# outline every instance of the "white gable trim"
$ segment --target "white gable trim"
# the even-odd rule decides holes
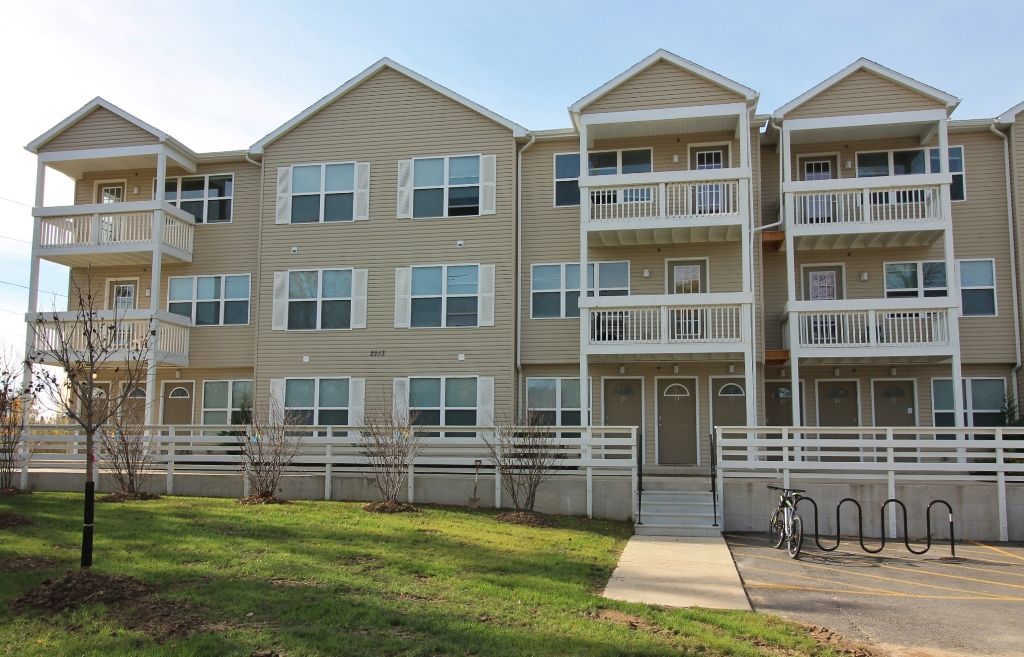
[[[1015,118],[1019,113],[1024,112],[1024,102],[1021,103],[1011,108],[996,118],[996,122],[1000,124],[1011,124],[1015,123]]]
[[[949,113],[960,103],[960,99],[936,88],[925,84],[863,57],[848,66],[810,89],[781,107],[772,114],[775,119],[783,119],[785,114],[831,87],[859,70],[863,69],[945,104]]]
[[[158,141],[163,142],[170,141],[190,155],[195,155],[191,151],[165,133],[100,97],[96,97],[84,105],[78,110],[28,144],[25,149],[36,154],[40,148],[76,124],[97,108],[105,109],[156,137]]]
[[[647,57],[571,105],[569,109],[571,113],[578,113],[598,99],[648,68],[660,61],[665,61],[678,67],[708,80],[742,96],[749,102],[756,101],[759,96],[758,92],[666,50],[660,49]]]
[[[527,129],[435,82],[407,68],[388,58],[383,58],[316,102],[251,146],[250,153],[256,155],[262,154],[265,147],[286,134],[325,107],[361,84],[366,80],[385,68],[390,68],[404,75],[500,124],[512,130],[514,138],[527,135]]]

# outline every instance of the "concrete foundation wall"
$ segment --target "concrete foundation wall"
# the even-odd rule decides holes
[[[895,497],[907,506],[909,535],[913,538],[923,538],[926,534],[925,508],[931,500],[942,499],[952,505],[955,539],[999,540],[999,522],[997,488],[994,482],[918,482],[897,484]],[[836,531],[836,506],[841,499],[851,497],[862,505],[865,536],[880,537],[882,526],[879,509],[888,497],[886,484],[882,482],[852,483],[803,480],[793,477],[791,487],[806,489],[805,495],[812,497],[819,506],[818,522],[823,544],[830,545]],[[728,480],[724,486],[725,531],[766,531],[770,516],[777,504],[777,494],[764,488],[767,484],[780,485],[778,480]],[[1024,485],[1007,485],[1007,515],[1010,540],[1024,540]],[[932,538],[948,538],[948,520],[945,506],[938,504],[932,509]],[[842,534],[853,536],[857,535],[857,514],[855,505],[848,503],[843,506],[840,517]],[[813,509],[808,502],[799,505],[806,537],[813,539],[814,525]],[[902,514],[895,504],[888,507],[897,513],[898,536],[903,536]]]

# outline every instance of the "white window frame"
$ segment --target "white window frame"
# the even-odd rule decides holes
[[[410,218],[414,220],[420,220],[475,217],[482,216],[480,212],[483,200],[483,153],[466,153],[457,154],[411,157],[410,174],[411,180]],[[475,186],[478,190],[477,214],[455,215],[449,215],[449,188],[467,188]],[[450,158],[478,157],[478,180],[476,184],[449,184],[449,168]],[[436,216],[425,216],[419,217],[415,216],[415,193],[418,189],[422,190],[443,188],[443,214]],[[415,181],[416,162],[420,160],[434,160],[442,159],[444,163],[442,185],[421,186],[417,188]]]
[[[952,184],[950,197],[951,203],[960,203],[966,201],[968,198],[966,182],[966,148],[962,145],[949,145],[947,150],[959,149],[960,153],[961,168],[961,172],[954,172],[951,168],[949,172],[953,177],[960,176],[962,179],[962,186],[964,195],[962,199],[952,199]],[[928,154],[929,170],[933,173],[938,173],[941,171],[935,170],[931,170],[931,152],[940,150],[937,146],[933,147],[928,147]]]
[[[324,268],[302,268],[287,270],[285,302],[286,306],[285,319],[285,330],[294,332],[347,331],[352,330],[352,312],[353,294],[355,283],[354,267],[326,267]],[[322,328],[322,307],[324,301],[350,301],[349,327],[329,328]],[[323,297],[323,274],[327,271],[350,271],[350,289],[348,297]],[[293,299],[288,296],[290,289],[290,276],[294,273],[317,272],[316,297],[303,299]],[[293,302],[300,303],[316,302],[316,326],[312,328],[289,328],[290,309]]]
[[[616,172],[614,175],[622,175],[622,155],[624,151],[642,151],[646,150],[650,153],[651,169],[652,173],[654,170],[653,147],[634,147],[632,148],[610,149],[595,150],[587,152],[588,158],[586,169],[587,169],[587,175],[595,175],[590,173],[589,160],[591,155],[596,155],[609,153],[613,152],[616,153]],[[582,176],[583,167],[582,158],[580,171]],[[597,174],[600,175],[613,175],[611,174]]]
[[[464,432],[471,433],[471,428],[461,429],[461,425],[449,425],[445,422],[447,410],[459,411],[473,410],[476,414],[476,424],[480,425],[479,391],[480,379],[479,375],[420,375],[408,377],[408,383],[405,401],[411,418],[418,411],[439,411],[439,427],[453,427],[452,433]],[[471,407],[446,407],[446,384],[448,379],[473,379],[476,383],[476,395],[477,403]],[[436,379],[440,380],[439,389],[439,407],[414,407],[411,402],[412,380]],[[448,432],[441,431],[440,436],[445,436]],[[434,426],[436,425],[422,425],[426,426]]]
[[[290,211],[288,218],[288,225],[295,225],[341,224],[354,222],[356,212],[355,199],[357,183],[357,161],[338,161],[336,162],[316,162],[291,164],[289,174],[290,180],[289,189],[294,191],[294,171],[296,167],[305,167],[320,166],[319,215],[317,222],[293,222]],[[325,221],[324,217],[327,194],[351,194],[353,199],[353,212],[352,219]],[[353,184],[351,191],[326,191],[326,167],[335,165],[351,165],[353,169]],[[315,192],[299,193],[290,191],[288,195],[290,199],[289,209],[294,206],[294,200],[296,196],[315,196]]]
[[[285,377],[284,391],[287,391],[287,385],[289,381],[313,381],[314,387],[313,407],[287,407],[287,394],[281,401],[285,418],[288,418],[289,411],[313,411],[313,423],[309,425],[294,425],[297,426],[344,426],[342,425],[323,425],[320,421],[320,411],[332,411],[345,410],[348,415],[349,421],[351,420],[352,394],[352,379],[348,376],[321,376],[317,377],[311,376]],[[348,399],[345,407],[325,407],[320,404],[320,387],[323,380],[335,381],[346,380],[348,388]]]
[[[543,320],[553,320],[566,319],[577,320],[580,316],[566,316],[566,292],[580,292],[580,296],[583,297],[582,288],[567,287],[566,271],[569,266],[579,266],[579,262],[553,262],[551,263],[532,263],[530,269],[530,296],[529,300],[530,312],[530,319]],[[627,297],[631,292],[631,263],[626,260],[588,262],[588,270],[586,276],[588,287],[586,297],[600,296],[600,269],[599,264],[625,264],[627,268],[627,288],[609,287],[603,289],[612,290],[625,290]],[[560,313],[558,317],[536,317],[533,313],[533,295],[535,293],[560,293]],[[534,268],[540,266],[559,266],[561,270],[561,289],[534,290]],[[592,268],[594,272],[594,286],[589,286],[589,273]],[[583,279],[584,275],[581,271],[580,286],[584,283]]]
[[[927,260],[917,261],[908,260],[904,261],[888,261],[883,263],[883,293],[885,298],[890,298],[888,295],[890,291],[895,292],[902,291],[909,292],[913,288],[896,288],[890,289],[888,286],[887,267],[890,265],[896,265],[911,264],[916,265],[918,285],[916,289],[912,290],[916,292],[916,298],[940,298],[943,296],[948,297],[950,289],[950,276],[948,270],[946,273],[946,286],[941,288],[937,287],[929,288],[924,288],[924,278],[923,269],[925,264],[940,264],[945,266],[945,261],[941,260]],[[945,295],[934,295],[934,297],[925,297],[924,292],[926,290],[941,290],[945,291]],[[913,298],[908,296],[906,297],[893,297],[896,298]]]
[[[580,203],[570,204],[558,204],[557,199],[557,188],[559,182],[567,182],[572,181],[576,182],[578,186],[579,175],[571,178],[558,178],[557,160],[561,156],[575,155],[580,165],[579,168],[580,175],[582,175],[582,166],[579,151],[571,152],[553,153],[552,162],[553,167],[552,172],[553,177],[552,198],[552,203],[553,207],[566,208],[579,207]]]
[[[995,409],[974,409],[973,404],[973,382],[979,380],[1001,381],[1003,385],[1004,399],[1008,392],[1007,381],[1005,377],[991,376],[982,376],[978,377],[963,377],[963,411],[966,416],[964,426],[975,427],[974,420],[974,413],[988,413],[995,412]],[[935,401],[935,383],[940,382],[952,382],[952,378],[944,377],[932,377],[930,381],[931,404],[932,408],[932,426],[936,428],[953,428],[951,427],[939,427],[936,421],[939,412],[955,416],[955,409],[937,409]],[[1002,412],[1002,407],[997,411]]]
[[[855,177],[859,178],[859,166],[857,160],[861,154],[867,155],[885,153],[888,159],[888,176],[893,177],[897,175],[894,168],[894,153],[908,151],[923,151],[925,162],[925,169],[924,174],[930,174],[940,173],[940,170],[932,170],[932,152],[940,149],[936,146],[914,147],[860,151],[855,151],[854,168]],[[958,172],[949,171],[952,176],[962,176],[963,182],[964,198],[955,200],[951,198],[951,203],[959,203],[967,200],[965,147],[961,145],[949,145],[947,150],[959,149],[962,166],[962,171]],[[901,176],[914,174],[898,174]],[[872,177],[864,177],[869,180]]]
[[[580,287],[567,287],[567,271],[569,267],[574,266],[579,267],[579,262],[562,262],[560,263],[535,263],[531,264],[530,277],[530,297],[529,301],[530,309],[530,318],[540,320],[574,319],[578,319],[578,316],[569,316],[565,313],[567,309],[566,296],[568,292],[581,292]],[[558,317],[539,317],[534,315],[533,297],[535,293],[557,293],[560,295],[560,309]],[[534,269],[543,266],[560,267],[560,289],[548,289],[540,290],[534,289]]]
[[[164,200],[175,207],[180,208],[182,179],[204,177],[203,211],[203,219],[194,222],[198,225],[219,225],[233,223],[235,207],[234,201],[235,181],[234,172],[225,172],[221,173],[194,174],[179,176],[167,176],[164,184],[175,181],[175,200]],[[227,221],[207,222],[209,200],[231,200],[231,209],[230,216]],[[210,177],[230,177],[232,193],[228,196],[214,197],[209,197],[209,181]],[[153,198],[156,199],[157,179],[153,178]],[[201,199],[195,198],[185,200],[195,202]]]
[[[200,410],[200,415],[201,425],[207,425],[206,418],[206,412],[225,412],[227,421],[226,425],[231,427],[231,414],[236,411],[241,411],[241,407],[237,405],[234,396],[234,383],[249,383],[252,391],[253,397],[255,396],[255,385],[253,379],[212,379],[202,381],[202,400]],[[228,407],[216,407],[208,408],[206,405],[207,400],[206,389],[206,385],[213,383],[227,383],[227,393]]]
[[[555,412],[555,426],[582,426],[577,424],[564,425],[562,414],[566,411],[579,413],[581,424],[583,421],[582,410],[583,392],[581,388],[580,393],[580,406],[576,407],[568,407],[563,404],[563,385],[565,381],[572,381],[579,382],[579,377],[545,376],[534,376],[530,377],[526,377],[525,391],[526,407],[527,412]],[[531,407],[529,404],[529,386],[531,381],[538,381],[551,380],[555,381],[556,404],[554,408],[544,407]]]
[[[252,296],[252,275],[248,273],[228,273],[224,274],[199,274],[188,276],[172,276],[168,277],[165,309],[170,313],[181,317],[185,317],[169,310],[172,303],[178,304],[191,303],[190,321],[192,326],[200,328],[211,327],[236,327],[247,326],[251,324]],[[220,305],[220,313],[217,324],[205,324],[199,325],[195,323],[197,303],[218,301]],[[224,324],[225,303],[234,301],[244,301],[248,302],[246,319],[245,323]],[[219,299],[198,299],[198,278],[221,278],[220,291],[221,295]],[[227,297],[226,277],[244,277],[248,280],[248,294],[245,298],[239,297]],[[191,300],[178,300],[172,301],[170,297],[172,280],[191,279]]]
[[[956,260],[956,275],[960,292],[958,300],[960,315],[963,318],[990,318],[999,316],[999,303],[997,287],[997,278],[995,260],[994,258],[964,258]],[[992,290],[994,313],[981,315],[975,314],[965,314],[963,306],[963,290],[988,290]],[[992,286],[964,286],[962,282],[961,273],[961,266],[963,262],[986,262],[990,263],[992,271]],[[947,274],[947,285],[948,283],[948,272]]]
[[[409,281],[409,295],[408,308],[409,328],[416,329],[437,329],[442,328],[463,329],[480,327],[480,263],[445,263],[447,264],[415,265],[410,266]],[[450,298],[464,298],[475,297],[477,301],[477,324],[468,326],[447,326],[447,312],[448,300]],[[413,299],[432,299],[441,296],[441,326],[413,326]],[[475,294],[460,293],[448,294],[448,278],[447,274],[450,267],[477,267],[477,290]],[[434,294],[422,294],[418,295],[413,293],[415,274],[416,269],[431,269],[441,267],[441,281],[442,287],[440,295]]]

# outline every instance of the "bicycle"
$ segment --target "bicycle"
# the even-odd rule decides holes
[[[798,558],[801,550],[803,534],[801,517],[796,513],[796,505],[805,490],[784,488],[768,485],[768,489],[780,492],[778,506],[773,513],[769,522],[769,541],[772,547],[777,549],[781,548],[785,541],[788,555],[794,559]]]

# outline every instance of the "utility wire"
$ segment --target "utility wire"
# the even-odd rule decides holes
[[[4,284],[21,288],[28,290],[30,289],[28,286],[21,284],[0,280],[0,284]],[[41,290],[40,288],[39,292],[61,297],[66,297],[68,295],[48,290]]]
[[[23,243],[28,244],[32,244],[32,242],[28,240],[23,239],[5,235],[0,235],[0,239],[5,239]]]
[[[32,206],[26,203],[5,197],[0,197],[0,200],[27,207],[31,208]]]

